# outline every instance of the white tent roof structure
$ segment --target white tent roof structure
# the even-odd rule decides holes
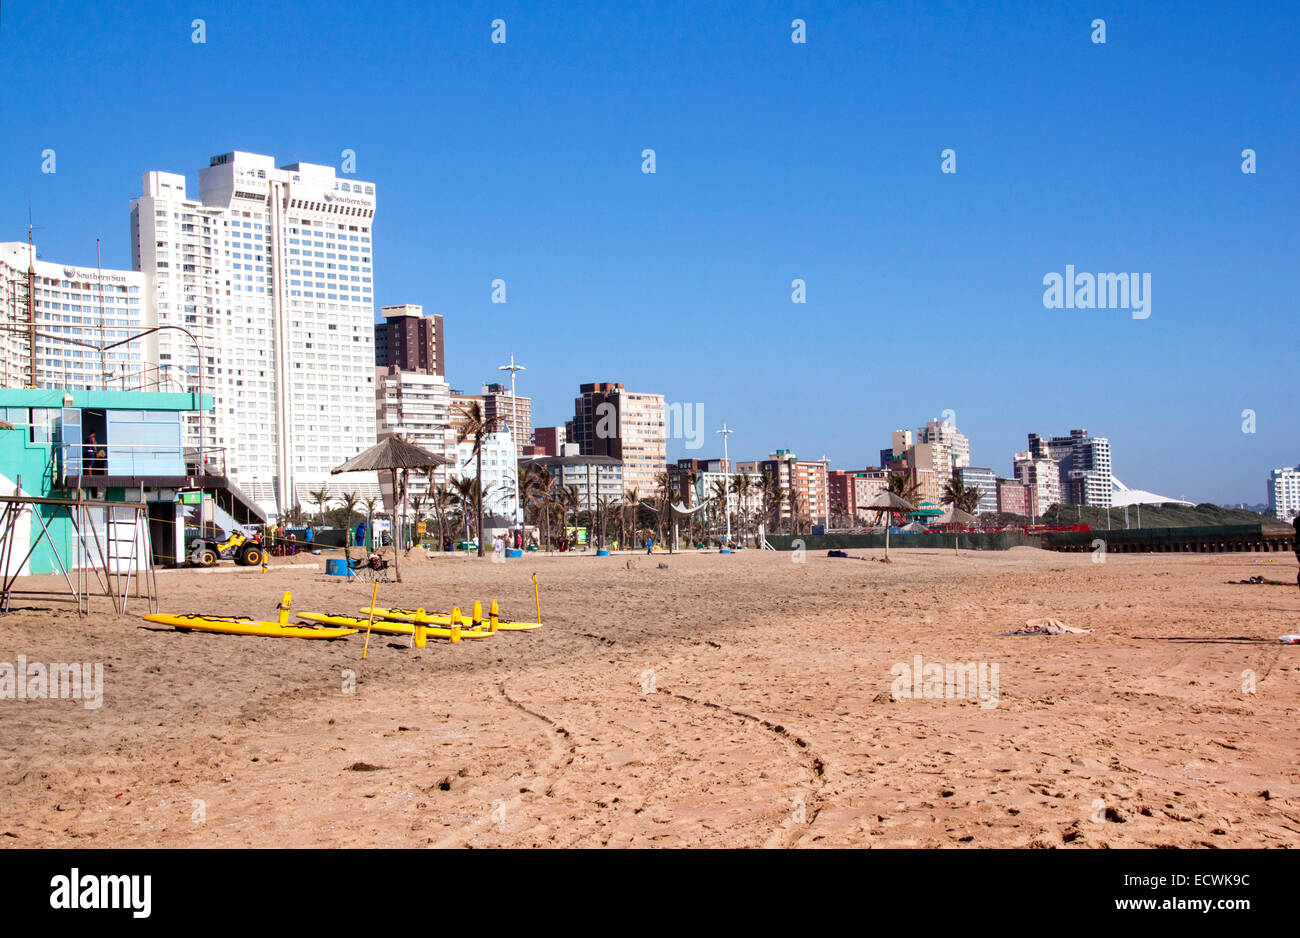
[[[1180,499],[1158,495],[1148,491],[1137,489],[1130,489],[1119,480],[1112,476],[1114,487],[1111,499],[1111,508],[1119,508],[1140,504],[1174,504],[1194,507],[1194,503]]]

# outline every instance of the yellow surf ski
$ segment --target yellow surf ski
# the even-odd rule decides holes
[[[325,625],[340,626],[363,631],[369,626],[371,631],[382,634],[399,635],[413,635],[415,623],[399,621],[391,621],[376,617],[372,624],[367,618],[311,613],[301,613],[298,618]],[[490,637],[490,631],[461,628],[461,638],[473,638]],[[450,628],[426,626],[426,634],[435,637],[450,638]],[[368,609],[362,611],[368,614]]]
[[[373,613],[376,617],[405,622],[450,626],[451,622],[450,615],[429,613],[422,609],[411,610],[407,609],[374,607]],[[472,628],[485,630],[490,633],[495,630],[510,631],[521,631],[541,628],[541,623],[514,622],[496,621],[494,630],[491,616],[485,618],[480,615],[469,616],[462,613],[459,620],[463,628]],[[373,610],[369,607],[364,607],[359,611],[364,615],[369,615]]]
[[[329,640],[343,638],[357,632],[356,628],[323,628],[312,626],[283,625],[277,622],[270,622],[241,617],[215,617],[180,614],[151,614],[143,616],[146,621],[170,626],[182,630],[192,630],[228,634]]]

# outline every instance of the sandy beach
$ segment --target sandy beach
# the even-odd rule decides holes
[[[1300,845],[1300,646],[1281,646],[1278,635],[1300,631],[1300,590],[1226,583],[1256,575],[1295,583],[1292,555],[1112,555],[1105,561],[1018,547],[1008,552],[893,551],[893,564],[774,553],[530,557],[501,564],[464,556],[406,563],[403,584],[380,585],[380,605],[448,610],[497,597],[506,618],[533,617],[532,572],[541,580],[544,629],[416,649],[404,639],[374,634],[364,662],[361,636],[326,642],[184,633],[100,612],[80,621],[68,605],[23,596],[0,622],[0,661],[103,662],[104,703],[94,710],[75,700],[0,700],[0,844],[5,846],[890,847],[1271,847]],[[160,571],[160,610],[274,616],[281,593],[292,589],[294,611],[353,613],[370,600],[370,586],[325,576],[316,557],[262,572],[237,569]],[[995,695],[901,694],[922,687],[898,674],[923,663],[984,665]],[[1038,637],[1003,636],[1036,617],[1053,617],[1091,634]]]

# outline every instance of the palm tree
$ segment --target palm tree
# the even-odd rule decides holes
[[[746,517],[746,504],[751,492],[751,481],[747,473],[737,473],[732,476],[731,487],[737,499],[737,519],[740,523],[741,529],[740,536],[742,544],[746,537],[745,523]]]
[[[601,538],[599,544],[602,547],[606,546],[606,539],[609,515],[611,511],[616,511],[617,500],[607,497],[602,497],[597,500],[597,507],[600,520],[600,532]]]
[[[301,526],[304,522],[305,514],[300,503],[295,502],[293,506],[284,512],[282,520],[286,526],[295,527]]]
[[[438,550],[442,550],[445,542],[446,528],[445,529],[446,515],[450,510],[454,501],[454,494],[447,484],[439,483],[431,490],[430,503],[438,528]]]
[[[521,495],[527,505],[533,507],[533,518],[542,532],[547,549],[550,549],[550,522],[557,481],[545,466],[538,464],[526,464],[521,481]]]
[[[524,464],[519,471],[518,480],[519,495],[524,507],[524,518],[526,523],[528,518],[528,508],[531,504],[531,497],[539,482],[539,474],[545,470],[543,466],[537,463],[531,462]]]
[[[475,504],[476,489],[474,480],[467,477],[461,477],[457,476],[451,480],[451,491],[454,504],[464,517]],[[469,522],[467,517],[465,521],[466,531],[466,539],[469,539]]]
[[[548,549],[553,549],[554,539],[552,524],[555,515],[556,505],[563,512],[562,500],[563,496],[562,476],[548,476],[540,489],[540,498],[546,524],[546,536]]]
[[[781,497],[774,481],[770,474],[765,472],[763,476],[763,481],[759,486],[757,492],[761,500],[761,512],[767,523],[771,524],[774,531],[779,528],[779,521]]]
[[[557,484],[556,496],[561,512],[562,523],[561,527],[567,530],[569,526],[567,522],[569,509],[573,511],[573,522],[572,526],[575,530],[574,536],[576,541],[576,529],[578,525],[578,513],[581,501],[577,485],[562,486]]]
[[[363,500],[367,518],[366,527],[367,534],[371,539],[372,549],[376,542],[373,535],[373,519],[375,510],[379,503],[379,499],[373,497],[369,497]]]
[[[324,524],[327,507],[332,500],[332,498],[327,489],[321,488],[320,490],[309,492],[309,496],[312,501],[317,507],[317,515],[322,525]]]
[[[790,509],[790,518],[789,533],[793,534],[797,534],[801,533],[801,529],[803,502],[798,491],[793,487],[788,490],[787,496]]]
[[[886,490],[915,505],[919,486],[909,470],[896,470],[889,473],[886,480]],[[877,523],[884,512],[877,511]]]
[[[419,526],[423,520],[422,511],[426,503],[426,496],[421,494],[417,494],[410,497],[409,502],[412,512],[412,524],[415,532],[412,538],[412,542],[417,545],[420,541]]]
[[[357,492],[351,491],[340,496],[340,507],[343,517],[343,524],[345,531],[345,556],[350,562],[350,550],[352,538],[352,517],[360,500]]]
[[[486,438],[503,426],[505,418],[502,414],[486,418],[479,401],[471,401],[468,405],[458,406],[458,412],[463,421],[458,434],[458,442],[472,441],[472,451],[476,465],[477,497],[475,503],[475,511],[477,522],[477,553],[480,558],[484,556],[482,485],[482,448]]]
[[[657,527],[660,543],[664,543],[665,533],[665,527],[669,522],[669,518],[671,511],[671,497],[672,479],[670,473],[665,471],[655,475],[655,482],[659,495],[659,513]],[[669,546],[670,552],[673,546],[670,542]]]
[[[686,507],[690,508],[694,507],[694,503],[695,487],[699,478],[699,473],[693,469],[689,469],[685,471],[686,491]]]
[[[983,494],[981,490],[974,486],[965,486],[961,480],[954,476],[947,481],[941,501],[942,503],[955,505],[958,509],[973,514],[978,506]]]
[[[725,477],[713,480],[710,489],[709,500],[713,509],[712,513],[715,527],[720,525],[725,531],[725,521],[729,511],[728,499],[729,483]]]
[[[631,522],[632,540],[635,541],[635,535],[637,527],[637,517],[641,503],[641,497],[638,489],[633,488],[628,490],[624,494],[624,503],[631,513]],[[625,537],[622,542],[627,543]],[[627,534],[626,530],[622,533]]]

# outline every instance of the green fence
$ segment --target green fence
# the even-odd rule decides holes
[[[1242,524],[1238,525],[1223,525],[1100,530],[1050,533],[1042,536],[1045,547],[1052,550],[1069,551],[1090,550],[1097,539],[1105,542],[1107,550],[1167,552],[1172,551],[1216,551],[1279,549],[1285,546],[1286,532],[1265,532],[1261,524]]]
[[[829,534],[825,535],[768,535],[767,540],[776,550],[794,550],[801,546],[808,551],[822,551],[834,549],[884,549],[886,537],[882,534]],[[1038,535],[1028,535],[1017,532],[977,532],[956,534],[957,547],[966,550],[1004,550],[1018,546],[1042,547],[1042,538]],[[889,549],[927,548],[932,549],[954,549],[954,535],[941,533],[901,533],[890,535]]]

